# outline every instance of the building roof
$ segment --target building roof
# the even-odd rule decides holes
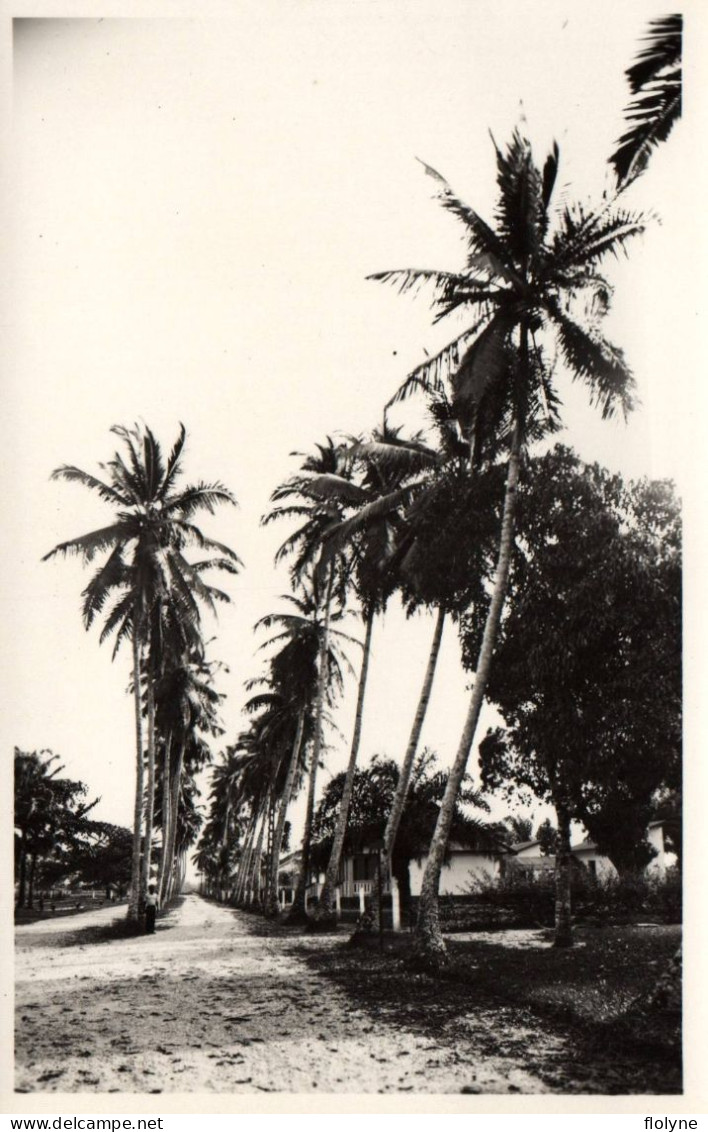
[[[513,851],[517,853],[524,850],[542,844],[538,839],[513,843],[511,847]]]

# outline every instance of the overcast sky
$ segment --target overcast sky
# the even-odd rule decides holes
[[[247,568],[229,587],[234,601],[213,627],[212,656],[230,666],[224,678],[226,742],[240,730],[244,680],[260,671],[252,625],[288,590],[286,573],[272,570],[272,557],[287,528],[258,528],[272,489],[298,465],[290,456],[333,434],[369,430],[410,368],[445,340],[445,327],[432,329],[429,304],[364,280],[370,272],[400,266],[457,267],[462,255],[459,228],[431,199],[433,186],[415,157],[435,166],[485,216],[494,205],[494,154],[488,131],[503,144],[523,117],[540,159],[555,138],[562,149],[559,182],[573,197],[596,199],[609,182],[605,162],[620,131],[627,91],[623,77],[648,20],[667,9],[653,3],[389,2],[235,3],[231,19],[34,19],[15,22],[11,277],[14,299],[5,352],[8,381],[2,458],[11,492],[4,534],[6,747],[51,747],[102,801],[96,816],[131,824],[134,738],[128,654],[118,659],[80,624],[80,592],[89,577],[77,561],[39,561],[54,544],[106,523],[108,510],[77,485],[49,483],[51,469],[67,461],[92,471],[115,450],[110,425],[146,421],[169,448],[181,420],[187,426],[186,479],[221,479],[241,503],[204,524],[207,532],[237,549]],[[643,405],[630,422],[603,425],[585,405],[582,390],[562,387],[571,442],[580,453],[630,475],[673,476],[682,492],[689,491],[697,461],[691,345],[697,332],[697,260],[702,243],[683,221],[694,202],[686,122],[682,122],[629,196],[631,206],[655,209],[662,219],[608,272],[618,288],[607,332],[627,352]],[[394,607],[377,628],[360,761],[377,752],[402,756],[434,626],[427,616],[407,622]],[[453,756],[468,700],[454,632],[450,628],[423,738],[447,764]],[[337,719],[348,736],[355,692],[353,682]],[[343,739],[330,756],[328,774],[342,768],[348,750]]]

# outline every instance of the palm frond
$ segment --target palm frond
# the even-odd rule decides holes
[[[419,365],[411,372],[397,391],[386,404],[386,408],[406,399],[413,393],[419,391],[438,394],[444,392],[446,382],[459,364],[460,354],[477,334],[481,326],[486,323],[488,317],[484,316],[475,321],[470,327],[436,354]]]
[[[186,429],[183,423],[180,422],[178,437],[169,455],[160,492],[160,498],[164,500],[171,490],[173,485],[181,470],[180,463],[180,459],[186,440]]]
[[[550,302],[548,308],[557,331],[561,351],[574,376],[584,381],[590,389],[593,401],[600,407],[604,419],[612,417],[618,407],[626,418],[634,406],[634,380],[620,349],[611,345],[598,333],[584,330],[565,314],[557,303]]]
[[[515,265],[510,259],[507,250],[502,241],[492,228],[482,219],[476,211],[456,196],[448,182],[439,172],[421,160],[425,172],[439,185],[436,198],[443,207],[461,221],[465,227],[469,251],[473,254],[486,256],[489,267],[494,274],[517,286],[520,282]]]
[[[75,554],[82,557],[87,562],[92,560],[98,554],[134,536],[133,530],[124,523],[120,522],[98,530],[60,544],[42,557],[43,562],[58,554],[67,555]]]
[[[65,480],[69,482],[77,482],[94,491],[105,501],[127,507],[131,502],[126,496],[101,480],[77,467],[69,465],[62,465],[51,473],[50,480]]]
[[[197,511],[206,510],[213,514],[218,505],[225,503],[238,507],[236,498],[229,489],[219,482],[207,483],[201,482],[188,487],[177,496],[172,498],[164,504],[163,513],[169,515],[175,512],[182,518],[187,519],[191,518]]]
[[[615,171],[618,185],[623,188],[643,172],[655,147],[667,138],[682,113],[682,44],[683,18],[681,14],[673,14],[650,21],[648,32],[644,40],[646,45],[626,74],[632,95],[637,96],[624,111],[629,127],[620,139],[610,161]]]

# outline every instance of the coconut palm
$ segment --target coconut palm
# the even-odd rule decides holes
[[[165,900],[172,885],[176,848],[180,823],[180,799],[183,795],[184,777],[190,778],[212,758],[207,739],[223,733],[217,710],[223,698],[213,687],[213,675],[220,665],[206,661],[202,648],[196,648],[190,654],[177,652],[169,658],[157,683],[155,694],[157,705],[156,717],[162,755],[162,775],[160,787],[160,821],[162,840],[158,887],[161,903]]]
[[[365,634],[350,755],[342,792],[339,812],[323,886],[314,918],[318,921],[330,921],[336,918],[335,893],[346,829],[362,729],[364,701],[369,665],[374,622],[377,613],[382,612],[396,585],[395,562],[404,525],[400,511],[402,503],[413,491],[411,482],[419,469],[418,437],[402,442],[398,431],[385,424],[383,430],[374,432],[371,442],[356,442],[352,449],[355,467],[360,471],[360,483],[332,475],[316,477],[307,485],[310,493],[341,504],[345,517],[323,532],[323,554],[328,555],[347,550],[354,591],[364,618]],[[387,457],[390,449],[407,458],[394,461]]]
[[[654,149],[669,136],[682,111],[682,41],[683,19],[681,14],[674,14],[650,21],[648,31],[644,38],[645,47],[639,53],[636,62],[625,72],[634,99],[625,110],[628,128],[619,141],[610,161],[615,171],[618,185],[625,186],[643,172]]]
[[[621,251],[644,227],[643,219],[606,201],[598,211],[568,204],[557,213],[550,210],[560,157],[556,145],[540,170],[534,162],[530,143],[516,130],[506,151],[496,148],[498,200],[494,227],[455,195],[440,173],[425,167],[439,187],[438,200],[463,224],[467,248],[466,265],[461,271],[396,271],[377,274],[375,280],[397,283],[402,291],[425,284],[433,285],[437,319],[469,310],[472,322],[449,345],[414,371],[404,385],[438,390],[449,377],[453,391],[453,407],[468,442],[471,466],[480,467],[498,460],[501,440],[506,450],[506,481],[494,580],[469,709],[432,840],[421,892],[415,942],[418,954],[426,964],[437,965],[447,959],[439,924],[437,895],[455,800],[463,779],[484,696],[506,591],[514,529],[514,506],[522,449],[543,434],[545,425],[557,419],[558,401],[545,345],[550,339],[571,374],[585,383],[604,417],[632,409],[633,380],[621,352],[601,334],[601,322],[609,307],[611,288],[598,266],[607,255]]]
[[[341,642],[356,643],[350,635],[335,627],[345,615],[341,608],[333,608],[332,596],[336,569],[330,563],[325,571],[324,594],[316,571],[309,586],[303,586],[299,595],[284,595],[284,599],[294,608],[293,612],[271,614],[261,619],[256,626],[269,630],[276,627],[279,631],[267,641],[263,647],[282,642],[297,642],[301,650],[307,649],[310,659],[315,652],[317,673],[313,717],[313,735],[308,777],[308,795],[302,845],[301,871],[289,916],[294,920],[305,916],[306,893],[309,877],[309,855],[315,802],[317,774],[324,748],[324,729],[327,705],[342,688],[344,671],[351,666],[341,650]]]
[[[341,525],[339,537],[346,532],[351,537],[364,526],[391,513],[397,515],[396,543],[391,562],[402,600],[409,615],[422,608],[436,611],[435,625],[423,683],[384,832],[384,862],[388,876],[392,876],[393,853],[431,693],[446,616],[456,617],[479,598],[480,580],[485,573],[488,549],[495,535],[486,480],[470,475],[468,446],[455,419],[448,392],[442,389],[428,395],[428,407],[433,428],[432,443],[425,443],[419,435],[405,440],[388,429],[388,434],[358,447],[392,472],[405,484],[385,494]]]
[[[136,733],[136,785],[131,896],[128,913],[130,919],[137,919],[141,888],[141,841],[144,785],[142,684],[145,680],[148,723],[148,767],[154,799],[154,680],[157,669],[154,641],[163,618],[181,627],[186,641],[195,639],[192,630],[200,623],[202,603],[214,612],[216,601],[229,601],[228,594],[205,582],[201,574],[212,569],[236,573],[241,562],[229,547],[206,537],[192,519],[201,511],[213,512],[222,503],[236,504],[232,493],[220,483],[200,483],[177,489],[186,432],[183,425],[167,460],[149,427],[131,429],[116,427],[112,430],[123,443],[125,454],[117,453],[102,469],[103,479],[68,464],[54,470],[52,477],[82,484],[116,509],[116,517],[110,525],[58,545],[45,556],[75,554],[90,564],[100,555],[107,555],[83,592],[83,618],[86,629],[107,609],[100,640],[115,635],[114,657],[124,640],[132,640]],[[184,553],[193,547],[209,557],[190,563]]]

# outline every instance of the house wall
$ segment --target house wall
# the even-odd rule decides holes
[[[611,861],[605,856],[599,853],[596,848],[584,848],[573,850],[573,856],[586,867],[592,862],[596,863],[594,871],[597,879],[602,880],[617,877],[617,872]]]
[[[649,863],[646,870],[647,874],[657,876],[664,876],[667,869],[677,864],[677,855],[666,850],[662,825],[656,826],[650,826],[647,832],[647,840],[657,852],[657,856]]]
[[[440,895],[464,894],[468,892],[475,879],[487,881],[498,878],[500,869],[498,858],[479,853],[469,852],[452,853],[449,862],[443,866],[440,885]],[[420,896],[423,875],[427,862],[427,855],[419,863],[414,860],[410,862],[409,871],[411,896]]]

